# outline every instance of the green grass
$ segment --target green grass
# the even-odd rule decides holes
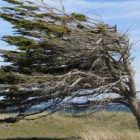
[[[140,138],[140,134],[135,119],[132,114],[128,113],[116,113],[104,112],[101,112],[86,116],[80,116],[76,117],[60,115],[56,114],[42,118],[35,120],[23,120],[17,123],[13,124],[0,124],[0,139],[21,137],[25,138],[32,137],[39,137],[56,138],[75,137],[79,137],[79,136],[86,140],[111,140],[116,140],[115,138],[116,136],[118,140],[123,140],[124,137],[125,139],[127,135],[130,136],[126,139],[131,140],[130,137],[134,136],[135,140],[139,140]],[[106,138],[106,139],[101,138],[106,136],[111,136]]]

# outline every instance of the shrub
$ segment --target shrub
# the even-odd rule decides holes
[[[71,13],[72,17],[79,21],[86,21],[87,19],[85,15],[76,13],[72,13],[72,15]]]

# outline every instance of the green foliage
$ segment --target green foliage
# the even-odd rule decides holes
[[[16,4],[19,5],[23,4],[23,3],[16,0],[2,0],[8,2],[12,4]]]
[[[19,70],[19,72],[25,74],[29,75],[33,73],[34,72],[36,71],[33,71],[30,67],[29,69],[30,65],[27,66],[29,67],[26,67],[22,66]]]
[[[27,10],[22,9],[18,7],[2,7],[2,10],[6,11],[7,13],[9,9],[10,10],[18,13],[15,14],[22,15],[26,15],[27,14]]]
[[[59,60],[62,56],[61,52],[65,53],[65,49],[64,47],[60,47],[61,42],[68,42],[69,41],[63,40],[63,37],[66,38],[70,35],[72,31],[64,22],[68,20],[70,23],[72,19],[70,17],[64,16],[58,14],[54,14],[49,12],[45,13],[37,13],[38,7],[30,5],[31,4],[24,5],[24,3],[19,3],[19,5],[16,4],[15,1],[10,1],[6,1],[15,4],[15,6],[9,7],[4,7],[2,8],[4,12],[0,12],[0,17],[9,22],[13,25],[13,27],[15,30],[16,35],[6,36],[5,35],[2,39],[8,43],[9,45],[13,45],[17,47],[20,51],[19,52],[13,51],[5,51],[1,53],[3,53],[3,57],[5,62],[12,62],[12,66],[18,68],[13,70],[18,72],[26,74],[30,74],[38,72],[42,73],[46,73],[51,70],[48,68],[54,67],[54,72],[57,67],[58,67],[68,62],[67,58],[64,60]],[[83,16],[79,14],[73,14],[73,17],[78,19],[78,17],[80,21],[84,20],[84,16]],[[58,68],[59,70],[61,72],[61,68]],[[7,71],[10,72],[10,70]]]
[[[26,37],[22,36],[4,36],[3,39],[5,41],[11,45],[21,46],[22,47],[27,46],[25,47],[30,46],[31,47],[35,45],[37,43],[32,39],[30,39]]]
[[[42,18],[45,17],[49,17],[54,18],[55,16],[53,14],[49,13],[43,13],[39,14],[36,14],[36,17]],[[57,17],[59,17],[58,15]]]
[[[38,7],[36,6],[32,6],[20,5],[19,8],[21,8],[26,9],[31,11],[38,10]]]
[[[30,30],[36,31],[34,30],[38,31],[42,31],[48,33],[46,34],[50,34],[52,33],[56,35],[61,37],[61,36],[65,34],[68,34],[72,31],[66,27],[62,25],[54,25],[50,23],[47,23],[43,21],[36,21],[24,20],[12,19],[14,18],[10,17],[14,15],[10,14],[11,15],[4,14],[0,14],[0,18],[1,17],[6,20],[10,22],[16,26],[13,28],[22,29],[20,28],[25,28],[27,30],[32,31]]]
[[[0,84],[15,84],[19,82],[20,82],[20,78],[11,72],[9,73],[8,71],[8,73],[2,70],[0,70]]]
[[[23,29],[19,29],[15,32],[17,32],[17,34],[19,34],[23,36],[28,36],[32,37],[39,38],[47,37],[47,34],[43,33],[45,34],[42,33],[42,35],[40,32],[36,31],[31,31],[31,32]]]
[[[54,34],[61,37],[61,36],[65,34],[69,34],[71,31],[71,30],[63,25],[57,25],[49,23],[46,22],[41,20],[42,21],[33,21],[22,19],[15,19],[13,14],[10,14],[0,13],[0,17],[11,23],[15,25],[15,27],[13,27],[19,29],[24,28],[29,31],[33,30],[34,31],[38,31],[42,32],[42,31],[47,33],[48,34]]]
[[[1,13],[0,11],[0,17],[9,22],[12,24],[14,24],[18,23],[18,20],[14,18],[14,14],[9,14]]]
[[[97,25],[97,29],[98,29],[102,32],[106,31],[104,30],[109,26],[107,24],[101,23],[103,24],[99,24]]]
[[[23,61],[24,60],[25,62],[26,53],[24,52],[8,51],[3,51],[5,52],[1,52],[3,53],[3,57],[6,63],[7,62],[11,62],[15,64],[16,63],[18,63]],[[23,63],[19,64],[21,65]],[[10,66],[9,68],[11,69]],[[7,68],[7,67],[6,66],[6,68]]]
[[[26,28],[28,30],[35,30],[46,32],[47,34],[51,34],[52,33],[56,35],[61,36],[64,34],[69,34],[70,32],[70,30],[66,27],[62,25],[55,25],[41,21],[37,21],[35,22],[27,20],[21,20],[18,22],[14,24],[16,24],[16,28]]]
[[[42,18],[47,17],[51,17],[49,18],[53,19],[57,21],[70,20],[70,18],[66,16],[61,16],[55,15],[51,13],[40,13],[42,14],[37,14],[36,17]]]
[[[85,15],[76,13],[73,13],[71,14],[73,18],[79,21],[86,21],[87,19]]]

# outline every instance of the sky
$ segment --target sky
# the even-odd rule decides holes
[[[118,29],[120,32],[124,32],[128,31],[128,34],[132,44],[134,42],[134,46],[132,50],[132,54],[135,58],[132,65],[135,71],[135,77],[137,90],[140,90],[140,41],[140,0],[63,0],[66,10],[69,13],[76,12],[85,14],[91,18],[100,20],[108,24],[113,25],[117,25]],[[0,20],[0,36],[11,34],[12,28],[11,30],[11,25],[7,22],[6,22],[1,19]],[[13,46],[9,46],[5,43],[2,41],[0,41],[0,49],[15,49],[15,47]],[[59,0],[44,0],[46,1],[51,5],[54,7],[57,6],[57,1]],[[0,7],[3,6],[7,5],[6,3],[1,0],[0,1]],[[29,0],[34,2],[38,2],[41,0]]]

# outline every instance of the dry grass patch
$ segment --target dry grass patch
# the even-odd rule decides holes
[[[81,137],[85,140],[140,140],[140,133],[139,131],[127,130],[126,130],[122,132],[116,130],[112,128],[112,129],[107,127],[106,125],[106,128],[94,128],[90,127],[86,128],[86,129],[82,134],[81,132]]]
[[[52,138],[60,138],[73,137],[73,136],[77,137],[81,136],[83,140],[140,140],[140,136],[138,128],[135,119],[131,113],[118,113],[106,112],[102,111],[104,112],[100,112],[85,116],[78,116],[76,117],[57,114],[55,114],[45,117],[34,120],[23,120],[17,123],[13,124],[0,124],[0,139],[21,137],[24,138],[34,137],[39,138],[39,137]],[[1,115],[0,117],[7,117],[7,115]],[[40,116],[36,116],[34,118],[38,117]],[[30,118],[31,119],[29,116],[28,119]]]

